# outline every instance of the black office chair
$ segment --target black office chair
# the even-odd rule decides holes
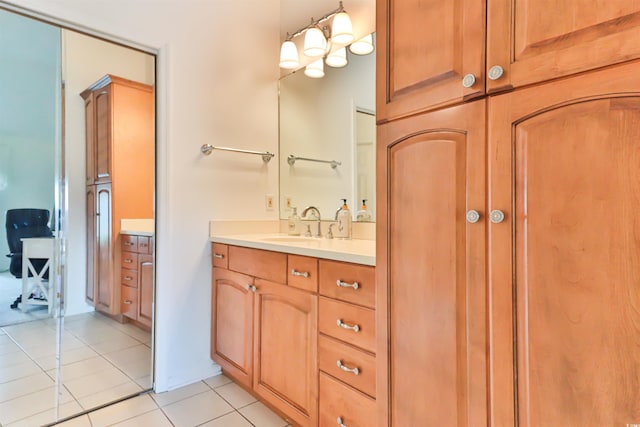
[[[53,237],[53,233],[48,225],[50,213],[47,209],[39,209],[25,208],[23,209],[11,209],[6,211],[6,234],[10,253],[6,256],[11,258],[9,270],[12,275],[19,279],[22,278],[22,238],[43,237]],[[33,259],[31,262],[39,274],[46,263],[47,259]],[[15,310],[23,299],[21,294],[10,307]],[[48,278],[48,270],[43,277]]]

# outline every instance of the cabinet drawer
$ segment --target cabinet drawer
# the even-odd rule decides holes
[[[215,267],[228,268],[228,246],[224,244],[212,243],[212,265]]]
[[[137,252],[141,254],[151,254],[151,251],[150,238],[146,236],[138,236],[138,248]]]
[[[327,373],[353,387],[375,398],[376,376],[375,356],[372,355],[336,340],[320,335],[318,338],[318,357],[319,369]],[[357,368],[357,375],[352,371],[348,371],[345,369],[354,369]]]
[[[138,274],[137,270],[133,270],[124,268],[121,271],[121,284],[125,286],[137,288],[138,284]]]
[[[293,255],[288,255],[288,276],[287,281],[288,285],[294,287],[312,292],[317,292],[318,288],[318,259],[309,257]]]
[[[285,284],[287,277],[286,265],[287,263],[286,254],[282,253],[234,246],[228,246],[228,267],[230,270],[275,282]]]
[[[125,286],[121,286],[121,312],[123,315],[135,320],[137,320],[138,292],[138,289]]]
[[[125,234],[121,235],[122,239],[122,247],[123,251],[133,252],[137,252],[138,250],[138,236],[132,235],[123,235]]]
[[[320,294],[326,296],[372,308],[375,308],[375,267],[332,261],[320,260],[319,263]]]
[[[319,427],[334,427],[341,424],[350,427],[370,427],[376,425],[376,401],[352,388],[351,388],[321,372],[319,376],[319,404],[320,408]]]
[[[121,254],[121,262],[122,260],[121,266],[122,268],[127,269],[137,270],[138,262],[138,253],[126,252],[123,251]]]
[[[323,297],[319,297],[319,323],[318,328],[321,333],[344,341],[374,353],[376,344],[375,341],[375,311],[373,310],[342,302],[333,300]]]

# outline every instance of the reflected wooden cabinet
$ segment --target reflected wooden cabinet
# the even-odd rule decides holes
[[[121,268],[121,248],[119,237],[121,219],[153,218],[154,194],[154,92],[151,86],[109,75],[107,75],[81,93],[85,103],[86,170],[87,198],[87,301],[101,311],[111,315],[121,314],[121,290],[118,280]]]
[[[544,2],[517,2],[513,0],[464,0],[425,3],[418,0],[377,0],[377,119],[379,123],[470,100],[488,93],[495,93],[578,73],[640,57],[640,4],[624,0],[614,0],[601,4],[585,1],[560,2],[554,5],[553,13],[549,13],[549,4]]]
[[[121,298],[120,305],[122,314],[128,318],[138,322],[146,328],[151,328],[153,316],[153,295],[154,273],[153,242],[153,237],[127,234],[121,236],[121,263],[122,267],[120,275],[121,281]]]

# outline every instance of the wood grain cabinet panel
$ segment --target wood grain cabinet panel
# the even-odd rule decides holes
[[[253,315],[254,293],[250,290],[254,279],[247,275],[214,267],[212,275],[212,307],[211,330],[211,358],[215,361],[236,380],[248,388],[252,387],[253,371]]]
[[[341,341],[336,340],[323,335],[318,336],[318,362],[320,370],[327,373],[348,385],[357,389],[375,398],[376,376],[376,360],[374,355],[355,348]]]
[[[256,287],[254,317],[254,367],[253,390],[265,400],[288,415],[290,419],[303,426],[316,426],[318,406],[317,359],[317,299],[315,295],[280,284],[257,279],[255,281]]]
[[[376,120],[383,122],[484,95],[485,19],[485,2],[480,0],[456,0],[436,2],[426,2],[419,0],[377,0],[377,53]],[[475,82],[468,87],[462,86],[465,75],[475,76]]]
[[[389,123],[378,127],[378,161],[377,282],[378,380],[377,397],[380,401],[377,425],[397,427],[484,426],[488,417],[486,382],[486,337],[485,224],[488,218],[485,203],[485,100],[474,102]],[[466,213],[472,210],[478,213],[478,222],[467,222]]]
[[[537,1],[489,0],[487,26],[487,70],[498,64],[505,70],[503,76],[496,80],[487,79],[487,88],[490,93],[503,88],[519,87],[622,62],[640,57],[640,3],[626,0],[613,0],[601,3],[585,0],[551,3]]]
[[[286,283],[287,279],[287,255],[283,253],[269,251],[235,246],[228,246],[228,268],[231,270],[241,272],[249,275],[278,283]]]
[[[138,266],[139,284],[138,320],[143,324],[150,328],[152,325],[153,320],[154,282],[154,257],[150,254],[140,254]]]
[[[228,246],[224,244],[212,243],[212,265],[215,267],[228,268]]]
[[[505,221],[489,225],[490,331],[491,348],[490,371],[493,426],[518,425],[523,427],[573,425],[590,426],[623,426],[640,422],[640,327],[638,322],[640,262],[640,241],[637,237],[640,229],[640,100],[640,65],[636,63],[614,67],[496,97],[492,100],[489,117],[490,157],[489,201],[491,208],[505,211]],[[514,407],[514,388],[518,393]]]
[[[287,284],[293,287],[315,293],[318,289],[318,259],[316,258],[289,254],[287,256],[288,266],[287,264],[288,271]]]
[[[138,292],[138,288],[132,288],[127,286],[123,286],[121,293],[121,308],[122,314],[134,320],[137,320]]]
[[[375,308],[375,267],[327,260],[319,260],[320,295],[364,306],[371,308]]]
[[[352,344],[356,346],[371,352],[375,352],[376,343],[375,324],[375,311],[373,310],[323,297],[319,297],[319,310],[318,323],[319,331],[324,334]]]
[[[319,376],[320,388],[320,412],[319,427],[333,427],[343,425],[350,427],[368,427],[376,425],[375,415],[376,401],[368,396],[344,384],[321,372]]]

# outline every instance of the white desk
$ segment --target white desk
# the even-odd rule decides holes
[[[23,246],[22,257],[22,297],[21,308],[24,313],[28,305],[47,305],[49,314],[51,314],[53,307],[53,298],[54,294],[52,261],[54,252],[54,238],[21,238]],[[46,259],[46,264],[38,273],[31,262],[31,259]],[[42,293],[45,299],[28,299],[32,293]],[[48,270],[51,281],[44,279],[44,275]],[[30,272],[33,277],[28,277]]]

